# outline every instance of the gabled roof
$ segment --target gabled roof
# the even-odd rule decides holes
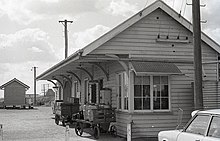
[[[181,24],[187,29],[192,32],[193,32],[193,28],[192,23],[191,23],[183,17],[181,16],[174,10],[164,2],[161,0],[157,0],[152,4],[147,7],[136,14],[119,25],[96,40],[88,45],[81,50],[83,50],[83,54],[82,55],[84,56],[88,54],[106,42],[120,33],[135,23],[140,20],[154,11],[159,8],[161,9],[174,19]],[[213,40],[204,33],[202,31],[201,35],[201,39],[216,51],[219,53],[220,53],[220,45]]]
[[[10,84],[14,82],[16,82],[28,89],[30,88],[30,87],[22,82],[15,78],[11,80],[1,86],[0,85],[0,89],[3,89]]]
[[[191,23],[170,7],[164,2],[162,0],[158,0],[153,3],[147,7],[137,13],[130,18],[123,22],[113,29],[94,41],[85,47],[80,50],[79,50],[54,66],[50,68],[39,76],[37,78],[38,80],[44,78],[48,75],[58,70],[67,65],[76,61],[80,59],[80,56],[85,56],[89,54],[96,49],[117,35],[128,28],[129,27],[154,11],[159,8],[163,10],[165,12],[180,24],[190,31],[193,32],[193,28]],[[213,40],[204,33],[202,32],[201,36],[202,40],[212,48],[219,53],[220,53],[220,45]]]

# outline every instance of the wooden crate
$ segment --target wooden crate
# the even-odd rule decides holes
[[[111,122],[115,121],[115,113],[113,109],[107,108],[101,108],[97,109],[91,109],[89,113],[89,121],[96,122]]]

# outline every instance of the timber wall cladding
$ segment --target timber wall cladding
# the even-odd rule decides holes
[[[6,106],[11,105],[9,106],[14,105],[24,105],[25,103],[25,90],[24,86],[22,86],[18,83],[16,82],[14,82],[9,85],[5,87],[4,96],[5,102]]]
[[[203,85],[203,96],[204,102],[203,100],[204,104],[203,102],[204,106],[204,109],[209,109],[220,108],[220,83],[216,81],[206,81],[208,82],[204,82]]]
[[[193,62],[193,54],[192,33],[182,26],[168,15],[160,9],[156,10],[119,34],[93,51],[91,54],[128,54],[133,57],[155,59],[174,60],[189,61]],[[170,91],[171,97],[171,112],[163,114],[147,114],[145,113],[141,114],[137,113],[132,115],[132,118],[134,122],[133,129],[133,133],[134,137],[143,136],[157,136],[157,133],[161,130],[174,129],[177,124],[178,114],[178,108],[182,108],[184,110],[183,115],[183,125],[187,122],[193,109],[193,96],[191,82],[193,82],[193,75],[194,71],[193,67],[193,63],[176,63],[176,64],[184,75],[176,76],[178,75],[171,76],[171,87]],[[203,62],[213,61],[217,61],[217,53],[206,44],[203,41],[202,46],[202,56]],[[216,80],[217,76],[217,71],[216,73],[217,65],[215,64],[207,64],[203,66],[206,77],[202,78],[205,80]],[[126,114],[122,113],[117,113],[117,125],[119,128],[119,134],[124,135],[126,132],[126,126],[128,122]],[[166,42],[157,42],[158,34],[161,38],[165,39],[168,34],[170,39],[176,39],[179,35],[181,39],[187,37],[190,43]],[[108,82],[108,86],[114,88],[116,81],[114,72],[118,69],[110,66],[111,70],[110,75],[110,81]],[[117,103],[117,91],[113,89],[113,101],[115,101],[115,106]]]

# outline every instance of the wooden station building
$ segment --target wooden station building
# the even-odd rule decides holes
[[[139,12],[93,42],[47,70],[36,78],[39,80],[47,80],[51,81],[55,80],[58,82],[60,99],[68,102],[71,97],[78,97],[82,105],[88,103],[109,103],[112,107],[116,108],[116,124],[118,131],[118,135],[126,137],[127,132],[127,124],[133,121],[132,130],[132,134],[133,138],[140,137],[156,137],[160,130],[175,129],[180,109],[183,110],[182,126],[188,121],[194,108],[194,100],[192,82],[194,81],[193,50],[193,41],[192,24],[162,1],[159,0]],[[205,109],[216,108],[220,108],[219,81],[219,60],[220,46],[210,38],[206,34],[202,33],[202,52],[203,74],[203,99]]]

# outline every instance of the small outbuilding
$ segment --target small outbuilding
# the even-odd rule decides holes
[[[26,92],[30,87],[22,82],[15,78],[6,83],[0,86],[0,89],[4,90],[4,105],[7,106],[23,106],[21,107],[25,106],[26,102],[25,104],[25,96]]]

